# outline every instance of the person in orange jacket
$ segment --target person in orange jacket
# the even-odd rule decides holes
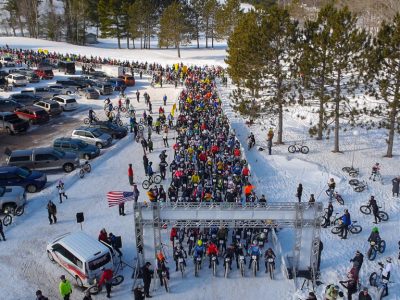
[[[216,258],[216,262],[218,266],[219,265],[218,256],[218,249],[216,245],[211,241],[210,242],[207,249],[207,254],[209,257],[209,268],[211,268],[211,261],[213,254]]]
[[[247,200],[250,195],[251,195],[252,191],[254,188],[254,186],[249,183],[244,187],[244,191],[246,199]]]
[[[112,297],[110,296],[112,285],[113,272],[111,269],[107,269],[104,267],[101,269],[103,272],[100,279],[100,280],[98,284],[99,288],[104,284],[105,284],[107,293],[107,298],[108,298]]]

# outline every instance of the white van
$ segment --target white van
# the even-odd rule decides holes
[[[100,277],[102,267],[113,269],[113,263],[112,252],[107,246],[85,233],[80,231],[81,232],[70,233],[64,234],[48,244],[47,249],[47,253],[48,257],[53,263],[57,263],[61,266],[74,277],[78,286],[89,286],[93,284],[94,279]]]

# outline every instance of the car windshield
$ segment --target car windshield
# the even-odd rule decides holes
[[[101,136],[103,134],[102,131],[95,129],[97,130],[93,130],[92,132],[93,134],[96,138]]]
[[[76,103],[76,100],[74,99],[68,99],[67,98],[66,103]]]
[[[14,76],[15,80],[23,80],[26,78],[23,76],[15,76],[15,78]]]
[[[35,112],[37,116],[46,116],[47,114],[47,112],[43,110],[39,110]]]
[[[64,152],[57,150],[53,150],[53,154],[59,157],[60,158],[64,156],[65,156],[65,152]]]
[[[100,257],[89,262],[88,265],[90,270],[96,270],[107,264],[107,263],[111,261],[111,257],[109,253],[106,254]]]
[[[52,103],[51,105],[50,103],[50,108],[58,108],[59,106],[59,104],[57,103]]]
[[[82,141],[79,141],[77,144],[79,148],[85,148],[89,145],[88,144]]]
[[[26,169],[20,168],[18,168],[17,171],[17,175],[23,178],[27,178],[31,173],[31,171]]]

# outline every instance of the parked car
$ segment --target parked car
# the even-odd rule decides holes
[[[72,87],[76,89],[82,89],[86,87],[85,84],[78,82],[74,80],[57,80],[56,83],[57,84],[61,85],[65,87]]]
[[[54,149],[66,152],[72,152],[76,154],[81,158],[85,159],[86,160],[92,159],[100,155],[100,149],[97,147],[91,144],[89,144],[79,139],[72,138],[68,137],[63,137],[61,138],[57,138],[53,143],[53,147]]]
[[[95,81],[86,77],[82,76],[72,76],[67,78],[70,80],[73,80],[86,86],[87,87],[91,87],[95,86]]]
[[[111,84],[107,82],[100,81],[96,81],[95,87],[94,85],[93,88],[97,90],[100,95],[111,95],[113,92],[113,88]]]
[[[51,100],[58,102],[60,105],[62,110],[65,111],[69,111],[74,110],[78,108],[78,104],[75,98],[71,96],[63,95],[58,95],[54,97]]]
[[[78,128],[73,131],[71,136],[78,139],[82,140],[88,143],[96,146],[100,149],[107,146],[111,145],[112,141],[112,137],[108,134],[104,132],[97,128],[85,127],[83,126]]]
[[[11,112],[15,111],[15,109],[23,107],[23,105],[15,101],[8,99],[0,99],[0,112]]]
[[[58,95],[68,95],[72,94],[76,92],[76,88],[72,87],[67,87],[60,84],[51,84],[47,86],[49,87],[48,88]]]
[[[51,116],[55,116],[61,114],[63,110],[58,102],[53,100],[43,100],[35,103],[34,106],[40,107],[46,110],[47,113]]]
[[[110,84],[112,84],[111,85],[115,91],[119,91],[126,86],[125,81],[119,78],[108,78],[106,82]]]
[[[97,128],[104,132],[109,134],[114,139],[119,139],[125,137],[127,134],[127,130],[125,127],[121,127],[107,121],[99,121],[91,124],[90,127],[95,128]]]
[[[24,188],[28,192],[32,193],[36,192],[40,190],[45,186],[47,182],[47,178],[45,174],[41,172],[37,171],[33,171],[17,167],[11,166],[0,166],[0,186],[20,186]]]
[[[25,86],[29,83],[28,82],[25,76],[17,73],[12,73],[14,74],[10,74],[5,78],[7,78],[7,82],[15,87],[18,86]]]
[[[32,124],[40,124],[47,123],[49,120],[49,114],[42,108],[41,108],[34,106],[24,106],[24,107],[16,109],[15,113],[16,113],[18,117],[24,120],[28,121]]]
[[[79,166],[79,160],[78,156],[74,153],[60,151],[54,149],[50,147],[44,148],[37,148],[22,150],[15,150],[8,153],[8,158],[6,159],[7,165],[11,166],[15,166],[32,170],[47,170],[58,169],[62,168],[66,172],[72,172],[75,168]]]
[[[34,71],[39,77],[40,79],[44,80],[50,80],[54,78],[54,74],[51,67],[49,66],[43,66],[41,67],[40,67]]]
[[[121,79],[125,82],[126,86],[134,86],[135,84],[135,78],[133,76],[129,75],[125,75],[117,77]]]
[[[36,88],[25,89],[20,92],[22,94],[34,95],[39,97],[43,99],[49,99],[59,94],[55,91],[47,87],[34,87]]]
[[[0,186],[0,212],[7,212],[14,211],[18,207],[23,207],[26,203],[26,193],[24,188],[20,186]]]
[[[32,70],[22,70],[24,71],[20,71],[19,73],[25,76],[27,79],[29,83],[39,83],[40,81],[40,77]]]
[[[39,96],[28,93],[14,93],[9,96],[9,99],[17,102],[23,105],[32,105],[37,102],[43,99]]]
[[[4,56],[0,58],[0,63],[5,67],[15,67],[16,65],[16,64],[13,59],[12,57],[8,56]]]
[[[67,61],[59,61],[57,67],[60,72],[64,72],[64,74],[75,74],[75,62]]]
[[[25,120],[20,119],[17,115],[17,114],[10,112],[0,112],[0,130],[1,132],[5,132],[11,135],[18,133],[27,131],[29,127],[29,122]]]
[[[108,78],[108,76],[105,72],[101,71],[91,71],[93,72],[89,72],[89,78],[94,78],[103,79]]]
[[[99,92],[94,88],[86,88],[81,90],[77,93],[82,96],[83,96],[87,99],[98,99],[100,96]]]

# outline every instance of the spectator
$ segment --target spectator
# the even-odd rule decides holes
[[[98,238],[99,241],[102,241],[106,243],[108,242],[107,239],[107,232],[105,228],[102,228],[100,232]]]
[[[359,294],[358,300],[372,300],[372,299],[368,292],[368,288],[366,287],[364,287],[362,291]]]
[[[147,141],[143,138],[141,139],[141,143],[145,156],[146,154],[147,149],[148,151],[148,145]]]
[[[301,199],[303,190],[303,187],[301,183],[300,183],[297,188],[297,192],[296,197],[298,198],[298,202],[301,203]]]
[[[106,297],[109,298],[111,297],[110,293],[111,293],[112,284],[113,272],[111,269],[107,269],[104,267],[103,266],[101,270],[103,271],[98,286],[101,287],[105,283],[107,295]]]
[[[62,197],[65,197],[65,199],[68,199],[67,194],[66,196],[65,191],[64,184],[60,179],[57,186],[56,186],[58,190],[59,196],[59,203],[62,203]]]
[[[397,177],[392,180],[392,188],[393,198],[396,194],[396,197],[399,197],[400,181],[400,176]]]
[[[47,205],[48,215],[48,217],[50,225],[54,223],[57,223],[57,218],[56,216],[57,212],[57,208],[55,204],[50,200],[49,201]]]
[[[48,298],[44,296],[43,295],[41,290],[37,290],[36,293],[36,300],[48,300]]]
[[[128,174],[129,184],[132,185],[134,184],[133,179],[133,173],[132,164],[129,164],[128,170]]]
[[[119,257],[121,257],[123,255],[121,251],[119,249],[119,245],[117,245],[117,237],[110,232],[109,235],[107,242],[108,244],[112,246],[115,251],[117,252]]]
[[[150,139],[148,139],[148,149],[150,153],[153,151],[153,141]]]
[[[150,296],[149,291],[152,277],[154,273],[154,271],[152,270],[150,270],[151,263],[150,262],[146,262],[145,266],[142,269],[143,278],[144,286],[145,297],[148,298],[152,298],[152,296]]]
[[[134,184],[133,193],[134,202],[137,203],[138,201],[138,200],[140,193],[138,189],[136,184]]]
[[[65,275],[61,275],[60,280],[61,278],[61,281],[59,285],[59,291],[61,296],[63,300],[69,300],[72,293],[72,288],[70,283],[65,277]]]
[[[144,300],[145,298],[145,293],[143,289],[143,287],[140,283],[134,290],[134,300]]]
[[[126,214],[125,215],[124,210],[125,202],[123,201],[121,201],[118,206],[119,208],[119,215],[121,216],[125,216]]]
[[[272,153],[272,139],[269,139],[267,142],[268,154],[271,155]]]

